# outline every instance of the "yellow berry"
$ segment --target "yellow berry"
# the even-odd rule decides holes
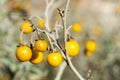
[[[79,44],[74,40],[70,40],[66,42],[66,44],[67,52],[70,57],[74,57],[74,56],[78,55],[80,48]]]
[[[96,43],[92,40],[88,40],[90,41],[87,41],[85,45],[85,49],[92,52],[96,50]]]
[[[80,32],[81,30],[81,25],[77,23],[74,23],[71,28],[72,28],[72,31],[75,32]]]
[[[44,52],[39,52],[35,50],[33,50],[32,53],[32,58],[30,60],[31,63],[34,64],[38,64],[42,62],[43,60],[43,56],[44,58],[43,53]]]
[[[58,52],[55,52],[47,54],[46,61],[47,59],[47,63],[51,66],[55,67],[59,66],[62,62],[62,55]]]
[[[45,27],[44,22],[42,20],[38,20],[37,23],[38,27],[43,28]]]
[[[36,41],[35,40],[34,48],[38,51],[42,52],[47,50],[47,46],[48,46],[46,41],[41,39]]]
[[[26,21],[22,23],[20,27],[21,32],[23,29],[24,31],[23,32],[26,34],[30,33],[34,30],[33,29],[31,25],[31,22],[30,21]]]
[[[21,46],[17,48],[16,52],[16,56],[18,60],[22,62],[29,61],[30,60],[32,56],[32,52],[30,48],[27,46]]]

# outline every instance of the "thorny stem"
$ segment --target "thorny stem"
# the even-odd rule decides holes
[[[63,19],[63,25],[64,37],[65,49],[66,51],[66,43],[67,39],[66,28],[67,25],[66,24],[67,13],[70,1],[71,0],[67,0],[67,2],[64,13],[62,14],[64,14]]]
[[[62,14],[60,14],[64,16],[61,16],[62,20],[63,28],[64,33],[64,37],[65,51],[67,61],[66,59],[66,61],[71,70],[76,74],[76,77],[77,75],[80,80],[84,80],[84,79],[76,69],[73,65],[67,53],[66,46],[67,37],[66,26],[66,21],[67,13],[70,1],[71,0],[67,0],[67,3],[65,8],[64,15]]]

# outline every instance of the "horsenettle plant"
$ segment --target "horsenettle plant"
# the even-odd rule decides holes
[[[76,69],[72,63],[71,60],[73,57],[78,55],[80,50],[80,47],[78,42],[74,39],[73,39],[69,33],[69,29],[73,27],[71,26],[66,26],[67,19],[67,13],[70,1],[71,0],[67,0],[67,2],[64,10],[57,8],[59,14],[61,18],[62,24],[60,25],[56,24],[53,30],[51,30],[49,23],[48,11],[49,7],[50,6],[51,6],[54,1],[54,0],[49,1],[47,0],[46,0],[47,6],[45,14],[45,18],[46,18],[45,22],[41,22],[43,21],[40,17],[36,16],[33,16],[27,19],[21,24],[20,28],[21,32],[20,37],[20,42],[18,46],[16,52],[16,56],[17,58],[20,62],[24,62],[28,61],[33,64],[40,64],[43,60],[44,52],[48,53],[47,54],[46,59],[46,61],[50,66],[55,67],[66,65],[71,69],[80,80],[85,80],[81,75]],[[29,46],[24,44],[22,38],[23,34],[31,34],[30,44]],[[60,36],[58,32],[58,28],[60,31],[59,27],[60,28],[63,30],[63,41],[64,45],[60,44]],[[38,19],[37,26],[33,24],[32,20],[33,18],[37,18]],[[38,37],[34,42],[33,40],[33,33],[35,33],[35,31]],[[55,79],[56,80],[60,80],[60,75],[59,76],[57,75]],[[45,35],[47,38],[47,39],[41,36],[41,35]],[[60,74],[63,72],[58,72],[58,74]],[[87,79],[89,80],[89,78]]]

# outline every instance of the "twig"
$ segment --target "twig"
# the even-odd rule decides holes
[[[42,20],[42,18],[38,16],[32,16],[28,19],[31,20],[33,19],[31,18],[39,18],[37,19]]]
[[[46,30],[50,32],[51,30],[49,24],[49,13],[48,15],[50,7],[53,5],[54,0],[51,0],[49,3],[48,0],[45,0],[47,5],[45,10],[45,14],[46,22],[45,21]]]
[[[50,33],[49,33],[45,30],[43,30],[36,28],[38,33],[39,32],[45,33],[45,35],[46,35],[48,39],[52,50],[54,49],[52,39],[51,41]]]
[[[56,20],[54,31],[55,29],[55,33],[56,39],[59,39],[58,31],[59,27],[58,22]]]
[[[32,25],[32,26],[36,32],[37,34],[38,39],[41,39],[41,37],[37,27],[35,26],[33,26],[35,25],[31,22]],[[32,21],[32,18],[39,18],[37,19],[42,20],[41,17],[37,16],[31,16],[29,19],[30,21]]]
[[[56,46],[60,51],[64,59],[65,61],[66,59],[66,57],[60,46],[57,44],[57,42],[54,43]]]
[[[20,43],[20,45],[23,44],[22,40],[23,42],[22,38],[23,40],[23,33],[26,28],[32,25],[29,25],[27,26],[23,29],[22,30],[20,33],[20,39],[19,37]]]
[[[49,13],[49,18],[50,20],[55,10],[62,5],[65,1],[66,0],[59,0],[57,1],[52,5],[50,10]]]
[[[89,70],[87,75],[87,79],[85,80],[90,80],[92,76],[92,72],[93,71]]]
[[[66,21],[67,13],[70,1],[71,0],[67,0],[67,2],[64,13],[63,14],[63,10],[62,13],[59,11],[61,15],[63,27],[64,33],[64,37],[65,51],[67,61],[66,59],[66,61],[71,70],[73,71],[80,80],[84,80],[84,79],[76,69],[73,65],[67,53],[66,46],[67,37],[66,26]]]
[[[24,43],[22,42],[23,40],[22,41],[23,37],[22,39],[24,28],[20,33],[20,45]]]
[[[54,44],[53,42],[52,43],[50,39],[50,42],[51,44],[49,45],[53,45],[53,43],[60,51],[64,59],[66,59],[64,52],[63,52],[58,44],[56,39],[55,39],[54,35],[51,34],[45,30],[38,29],[38,31],[45,33],[48,38],[51,39],[52,38],[54,40]]]
[[[71,29],[72,25],[71,25],[66,29],[66,33],[67,32]]]
[[[30,39],[30,44],[32,48],[33,46],[31,45],[35,44],[33,42],[33,33],[32,31]]]
[[[45,33],[50,43],[51,49],[52,50],[54,50],[53,43],[51,40],[50,36],[47,34],[50,34],[45,31]]]
[[[65,69],[67,65],[65,61],[63,62],[62,63],[59,67],[58,73],[57,74],[55,78],[55,80],[61,80],[61,78]]]

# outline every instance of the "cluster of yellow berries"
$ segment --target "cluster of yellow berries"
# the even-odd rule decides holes
[[[46,40],[44,39],[40,39],[35,41],[33,46],[32,47],[32,48],[26,45],[21,44],[17,47],[16,54],[17,59],[21,62],[25,62],[28,61],[32,63],[33,64],[38,64],[42,62],[44,58],[44,52],[48,50],[48,44]],[[49,65],[55,67],[59,66],[62,62],[63,59],[61,53],[58,51],[48,51],[48,54],[46,56],[46,60]],[[68,55],[71,57],[77,56],[79,52],[80,48],[79,44],[77,43],[78,42],[72,39],[68,39],[70,40],[67,40],[66,45]],[[20,30],[23,31],[24,34],[28,34],[32,32],[33,30],[33,28],[30,21],[28,20],[27,20],[23,22],[20,27]],[[38,21],[39,24],[38,25],[43,27],[44,25],[45,24],[41,21]]]
[[[89,56],[93,55],[92,54],[96,49],[96,43],[92,40],[88,40],[85,44],[85,55],[89,57]]]
[[[22,29],[25,34],[28,34],[32,32],[33,30],[31,23],[31,21],[27,20],[21,24],[20,29],[22,32]],[[40,28],[44,28],[44,24],[42,20],[38,20],[37,22],[37,26]],[[23,29],[24,29],[25,30],[23,30]]]

